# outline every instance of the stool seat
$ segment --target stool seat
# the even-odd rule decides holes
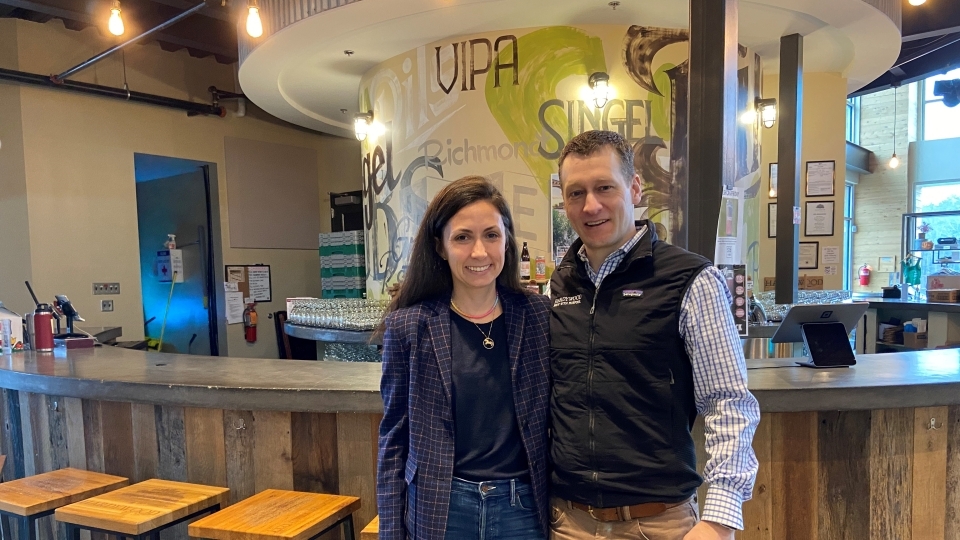
[[[348,537],[352,537],[351,515],[361,507],[358,497],[268,489],[216,513],[193,522],[188,527],[188,534],[192,537],[220,540],[308,540],[343,522],[347,525]]]
[[[379,528],[379,516],[375,516],[367,526],[361,531],[360,540],[378,540]]]
[[[0,484],[0,511],[21,516],[30,516],[51,511],[56,508],[111,491],[129,484],[129,480],[122,477],[70,468],[57,470],[7,482]]]
[[[145,534],[227,502],[229,488],[200,485],[165,480],[151,479],[98,496],[59,508],[55,512],[55,520],[87,529],[93,529],[133,536]]]

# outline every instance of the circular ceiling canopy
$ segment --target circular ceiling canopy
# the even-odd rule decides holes
[[[606,1],[557,0],[362,0],[315,14],[288,25],[260,42],[242,61],[239,72],[240,85],[249,99],[268,112],[291,123],[326,133],[352,137],[361,77],[376,65],[392,57],[438,40],[476,33],[559,25],[626,24],[680,28],[688,27],[688,0],[632,0],[612,9]],[[777,73],[780,36],[798,33],[804,36],[804,67],[806,72],[836,72],[848,79],[848,91],[856,91],[890,68],[900,52],[900,32],[895,22],[865,0],[758,0],[739,2],[739,42],[761,55],[765,73]]]

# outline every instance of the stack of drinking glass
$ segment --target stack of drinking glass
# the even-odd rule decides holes
[[[337,299],[299,299],[293,300],[292,308],[288,316],[288,321],[297,325],[341,330],[360,331],[372,331],[378,327],[383,317],[388,301],[384,300],[335,298]]]

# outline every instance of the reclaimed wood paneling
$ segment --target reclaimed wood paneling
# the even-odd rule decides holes
[[[951,406],[949,410],[949,418],[946,423],[947,435],[947,465],[945,487],[946,485],[945,508],[945,538],[953,540],[960,539],[960,406]]]
[[[63,405],[66,428],[67,446],[69,466],[78,469],[87,469],[86,449],[84,439],[85,437],[83,419],[83,406],[82,401],[78,398],[63,398]]]
[[[223,423],[222,430],[224,434],[226,473],[227,485],[230,489],[230,503],[235,503],[254,495],[256,491],[255,479],[254,440],[253,428],[254,424],[253,413],[248,411],[236,411],[226,410],[223,414]]]
[[[772,424],[768,416],[762,416],[753,440],[753,447],[759,463],[758,472],[751,499],[744,504],[743,508],[745,527],[743,531],[737,534],[737,538],[741,540],[774,540],[772,526],[773,512],[771,451],[772,453]]]
[[[157,406],[155,410],[156,425],[158,445],[158,477],[167,480],[186,481],[186,467],[184,421],[184,411],[183,407],[165,406]]]
[[[18,411],[20,415],[20,422],[22,438],[24,470],[24,476],[31,476],[37,474],[35,441],[31,419],[31,406],[28,392],[18,392],[19,404]]]
[[[254,474],[255,488],[257,492],[267,489],[278,489],[293,490],[293,482],[291,424],[291,413],[274,411],[255,411],[253,415],[254,419],[254,453],[255,469]]]
[[[104,460],[104,472],[127,478],[133,478],[136,470],[135,465],[134,443],[131,403],[104,401],[101,405],[101,413]]]
[[[156,425],[156,410],[158,406],[146,404],[132,404],[131,411],[133,435],[135,470],[132,480],[138,482],[158,477],[159,461],[159,450]]]
[[[915,408],[914,416],[912,495],[912,534],[914,539],[935,540],[944,540],[945,524],[944,502],[946,498],[947,444],[949,423],[947,407]]]
[[[19,391],[3,389],[2,393],[3,409],[3,442],[2,447],[4,453],[7,457],[3,472],[6,480],[25,477],[24,465],[21,417],[19,407]]]
[[[817,413],[809,412],[779,413],[770,415],[772,422],[771,428],[773,444],[771,450],[773,483],[775,487],[773,497],[773,537],[779,540],[808,540],[817,536],[817,523],[816,519],[818,490],[817,449]]]
[[[869,411],[856,411],[836,412],[832,411],[818,413],[818,459],[819,465],[818,498],[818,526],[819,538],[823,540],[860,540],[869,529],[870,511],[868,498],[863,495],[868,492],[869,470],[869,450],[871,415]]]
[[[871,517],[870,540],[911,540],[912,508],[912,463],[914,423],[914,413],[912,409],[889,409],[872,411],[870,450],[870,499]]]
[[[104,472],[103,453],[102,425],[101,416],[101,402],[84,399],[82,402],[82,406],[84,437],[85,453],[87,466],[87,470],[98,472]]]
[[[360,497],[362,501],[369,501],[374,504],[364,504],[359,511],[354,514],[354,528],[359,531],[377,514],[375,502],[376,498],[376,458],[371,456],[371,448],[376,449],[378,444],[377,435],[381,415],[346,413],[338,413],[337,418],[338,440],[338,454],[344,458],[339,460],[340,494]],[[356,459],[350,458],[356,455]]]
[[[68,433],[67,422],[64,399],[62,397],[50,396],[41,396],[45,398],[48,418],[49,442],[52,453],[50,460],[51,470],[57,470],[68,467],[70,462],[68,443]]]
[[[339,490],[339,473],[337,439],[337,414],[292,413],[291,418],[293,485],[295,490],[319,493],[337,494]]]
[[[218,409],[185,408],[184,412],[187,478],[187,482],[223,487],[227,486],[223,422],[224,418],[223,411]]]

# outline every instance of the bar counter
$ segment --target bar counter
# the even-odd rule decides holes
[[[361,496],[363,505],[355,524],[361,529],[375,514],[375,478],[377,429],[382,414],[379,364],[203,357],[103,348],[47,354],[23,353],[0,357],[1,412],[4,424],[2,450],[8,457],[4,478],[9,479],[69,466],[121,475],[137,481],[152,477],[228,486],[234,502],[267,488],[330,492]],[[960,349],[859,356],[856,367],[820,370],[794,367],[789,359],[748,360],[749,385],[761,404],[762,420],[753,444],[761,464],[753,499],[744,506],[747,529],[738,538],[776,539],[847,538],[960,538],[960,440]],[[693,430],[703,464],[703,428],[699,421]],[[48,523],[41,539],[53,532]]]

